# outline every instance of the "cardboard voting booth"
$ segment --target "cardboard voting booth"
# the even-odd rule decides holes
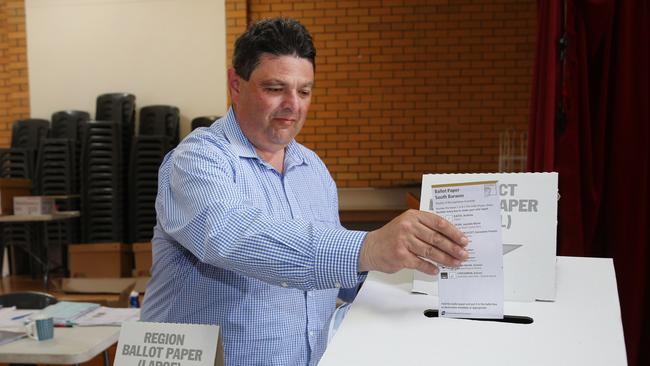
[[[432,212],[432,185],[498,180],[497,190],[500,197],[501,215],[501,227],[503,246],[504,294],[505,300],[514,301],[555,300],[556,292],[556,238],[558,187],[558,173],[482,173],[480,174],[431,174],[423,176],[420,204],[420,209]],[[416,271],[414,274],[412,292],[437,295],[437,278]]]

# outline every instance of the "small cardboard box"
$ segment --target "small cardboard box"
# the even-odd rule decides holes
[[[134,262],[135,264],[133,274],[136,277],[149,276],[152,264],[152,244],[149,242],[142,242],[138,243],[133,243]]]
[[[107,277],[111,278],[120,277],[130,277],[133,266],[133,255],[131,245],[122,243],[93,243],[89,244],[71,244],[68,249],[69,253],[69,265],[70,277],[96,278],[101,277]]]
[[[14,206],[14,215],[47,215],[52,214],[55,210],[54,200],[52,197],[44,196],[13,196]]]
[[[31,189],[32,183],[30,179],[2,178],[4,179],[0,179],[0,215],[9,215],[13,214],[14,196],[26,196],[31,194]]]
[[[60,281],[60,290],[67,294],[115,294],[119,295],[117,299],[111,301],[104,299],[100,304],[111,307],[129,307],[129,296],[131,292],[135,287],[138,279],[134,278],[62,278]],[[94,300],[92,302],[99,302]]]

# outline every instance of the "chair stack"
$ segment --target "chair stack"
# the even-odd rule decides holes
[[[78,184],[75,146],[73,141],[68,139],[52,138],[47,138],[42,140],[37,167],[40,194],[45,195],[74,195],[79,193]]]
[[[132,242],[149,242],[153,234],[153,228],[156,224],[155,202],[158,188],[158,171],[165,154],[171,149],[170,138],[166,136],[151,136],[141,135],[134,138],[131,156],[131,166],[129,192],[130,196],[130,238]]]
[[[19,120],[14,123],[12,127],[12,139],[11,146],[15,148],[23,148],[36,150],[39,146],[41,139],[46,137],[50,127],[50,123],[48,120],[40,119],[27,119],[23,120]]]
[[[180,113],[178,108],[174,106],[162,105],[154,105],[141,108],[139,116],[140,120],[139,129],[139,135],[156,136],[167,136],[172,146],[178,145],[179,138]]]
[[[67,138],[45,138],[41,144],[37,167],[40,194],[50,196],[63,196],[55,200],[59,211],[79,211],[78,189],[79,179],[75,141]],[[63,222],[45,222],[45,228],[48,244],[52,246],[56,245],[63,255],[63,245],[67,243],[74,243],[79,241],[79,224],[77,219]],[[63,266],[66,261],[61,255],[57,255]]]
[[[50,124],[49,121],[41,119],[26,119],[16,121],[12,127],[12,136],[11,147],[8,149],[0,149],[0,162],[1,166],[0,173],[3,178],[20,178],[33,179],[35,174],[35,167],[37,151],[40,145],[41,140],[47,136]]]
[[[82,125],[90,119],[90,114],[84,111],[67,110],[63,111],[55,112],[52,116],[51,138],[66,138],[71,140],[80,142],[82,135]]]
[[[4,223],[2,226],[1,238],[3,248],[10,246],[21,247],[28,252],[32,253],[33,256],[21,251],[14,250],[13,255],[11,273],[18,275],[31,274],[32,278],[40,277],[43,272],[43,265],[34,258],[44,258],[46,254],[46,250],[44,245],[38,245],[42,242],[43,234],[41,229],[34,230],[34,227],[29,223],[23,222],[21,223]]]
[[[122,161],[122,124],[118,121],[88,121],[83,127],[81,175],[82,240],[87,243],[122,242],[124,238],[123,232],[125,219],[124,210],[124,177]]]
[[[212,123],[213,123],[218,119],[222,117],[218,116],[201,116],[193,119],[192,118],[191,125],[191,129],[192,131],[197,128],[202,127],[210,127]]]
[[[128,134],[133,135],[135,124],[135,96],[127,93],[106,93],[98,96],[96,102],[96,120],[106,120],[119,121],[125,124],[126,128],[125,133]]]
[[[135,131],[135,96],[127,93],[109,93],[98,96],[96,102],[96,114],[95,119],[99,121],[114,121],[120,123],[122,132],[122,166],[125,173],[127,169],[129,161],[129,152],[132,138]]]
[[[180,113],[178,107],[163,105],[144,106],[140,111],[139,135],[134,140],[131,153],[129,190],[130,194],[129,204],[130,221],[133,225],[129,230],[130,239],[134,242],[149,242],[153,234],[153,228],[156,223],[155,202],[158,186],[158,171],[161,163],[167,152],[179,143],[179,131]]]
[[[32,157],[34,152],[28,149],[14,148],[4,148],[0,150],[0,176],[3,178],[22,178],[31,179],[34,174],[33,159]]]
[[[73,167],[75,173],[73,185],[77,188],[72,190],[71,194],[79,194],[81,184],[79,179],[81,167],[81,152],[82,130],[83,125],[90,119],[89,113],[82,111],[67,110],[57,112],[52,115],[52,124],[50,136],[57,139],[68,139],[73,143],[75,157]],[[78,200],[73,200],[70,202],[66,200],[62,200],[59,204],[61,210],[79,210]]]
[[[34,179],[36,174],[35,168],[37,152],[41,142],[47,135],[50,123],[46,120],[40,119],[17,120],[12,127],[12,138],[11,147],[7,149],[0,149],[0,177],[5,178],[19,178]],[[38,258],[44,258],[45,249],[43,245],[39,245],[42,241],[42,231],[33,229],[29,223],[7,223],[2,226],[1,239],[3,244],[22,247],[33,253]],[[15,268],[11,271],[16,274],[23,274],[30,273],[34,276],[40,276],[43,267],[32,256],[20,255],[24,253],[16,252],[14,258]],[[38,193],[38,182],[33,182],[34,192]]]
[[[120,131],[120,137],[115,137],[120,143],[119,159],[116,163],[121,177],[120,188],[120,192],[124,192],[128,186],[128,169],[130,160],[129,157],[130,149],[135,130],[135,119],[136,107],[135,102],[136,98],[134,95],[126,93],[106,93],[98,96],[96,102],[96,114],[95,119],[98,121],[112,121],[118,123]],[[127,233],[129,225],[127,212],[128,202],[128,196],[124,194],[120,193],[122,201],[119,206],[120,210],[120,226],[123,231]],[[120,242],[128,239],[128,235],[122,233],[119,237],[121,238]],[[88,242],[96,242],[92,240]]]

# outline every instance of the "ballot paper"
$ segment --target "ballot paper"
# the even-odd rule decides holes
[[[503,318],[504,285],[499,196],[497,190],[497,181],[482,181],[432,185],[432,208],[434,212],[451,222],[469,238],[467,249],[469,257],[460,267],[452,267],[440,266],[438,277],[439,313],[440,317],[463,318]]]

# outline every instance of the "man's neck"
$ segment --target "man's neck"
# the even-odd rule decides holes
[[[271,151],[273,152],[265,151],[256,148],[256,152],[260,158],[270,164],[274,168],[281,174],[283,173],[284,162],[285,152],[285,147],[277,151]]]

